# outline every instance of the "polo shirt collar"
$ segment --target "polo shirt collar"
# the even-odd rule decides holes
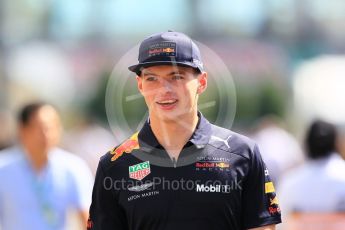
[[[199,118],[198,123],[194,132],[190,139],[187,143],[186,145],[191,144],[195,145],[196,148],[201,149],[199,148],[203,148],[208,144],[211,134],[211,125],[209,121],[200,113],[202,112],[198,112],[198,116]],[[149,119],[147,119],[147,120],[140,131],[139,132],[138,137],[140,149],[147,152],[150,152],[156,148],[161,149],[163,148],[159,143],[152,130],[151,127]]]

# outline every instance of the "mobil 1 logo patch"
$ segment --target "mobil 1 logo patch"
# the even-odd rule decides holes
[[[229,185],[211,185],[197,184],[196,187],[196,192],[202,192],[219,193],[230,193],[231,191],[231,186]]]
[[[201,184],[197,183],[196,186],[196,192],[216,193],[231,193],[231,191],[240,190],[242,190],[242,182],[241,180],[237,180],[237,178],[236,178],[230,182],[226,182],[225,184],[215,184],[217,183],[211,184]]]
[[[129,177],[133,179],[140,180],[141,180],[151,173],[150,166],[150,165],[149,161],[146,161],[135,165],[129,166]]]

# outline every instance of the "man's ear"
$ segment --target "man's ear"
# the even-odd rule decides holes
[[[208,77],[207,72],[201,72],[203,73],[199,74],[198,79],[198,86],[197,93],[200,94],[204,92],[206,90],[207,86],[207,79]]]
[[[137,83],[137,87],[141,94],[142,94],[142,77],[138,76],[136,76]]]

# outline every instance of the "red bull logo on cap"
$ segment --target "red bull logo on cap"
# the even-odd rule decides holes
[[[138,131],[137,133],[133,134],[130,138],[125,141],[119,146],[112,151],[111,154],[114,155],[111,159],[111,161],[115,161],[116,160],[120,157],[125,153],[130,153],[135,149],[139,149],[138,135]]]
[[[175,49],[173,48],[163,48],[162,52],[163,50],[163,52],[170,53],[175,52]]]

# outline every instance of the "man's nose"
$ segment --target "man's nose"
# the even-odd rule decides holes
[[[172,84],[169,80],[163,79],[161,81],[161,88],[166,91],[171,91],[172,89]]]

